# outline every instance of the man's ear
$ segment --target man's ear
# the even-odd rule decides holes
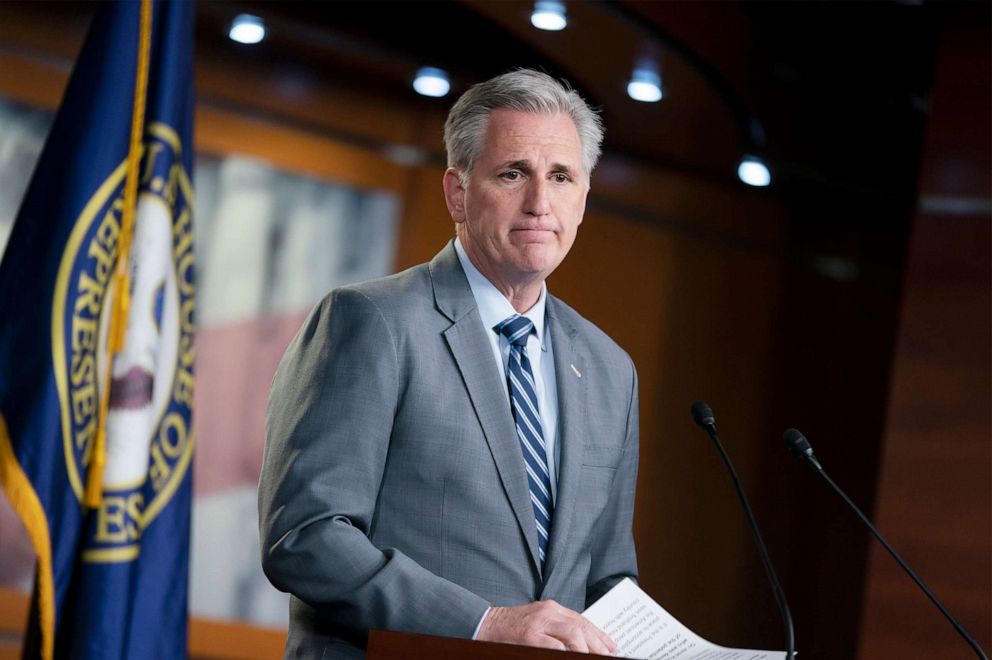
[[[461,223],[465,221],[465,189],[462,184],[457,170],[453,168],[448,168],[445,172],[443,178],[443,186],[446,204],[450,214],[455,223]]]

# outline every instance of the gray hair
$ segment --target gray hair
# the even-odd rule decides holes
[[[602,121],[598,113],[591,109],[584,99],[564,81],[559,82],[547,74],[529,69],[518,69],[473,86],[459,98],[450,111],[444,127],[444,140],[447,151],[448,166],[459,171],[460,178],[465,182],[481,152],[489,117],[494,109],[504,109],[553,115],[566,112],[574,122],[581,142],[584,166],[587,176],[592,172],[600,156],[603,133]]]

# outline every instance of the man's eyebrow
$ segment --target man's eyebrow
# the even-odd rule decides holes
[[[575,170],[572,166],[562,163],[553,163],[551,169],[554,172],[560,172],[574,176]]]
[[[504,164],[503,167],[505,169],[515,169],[520,170],[525,172],[529,172],[533,169],[531,163],[527,160],[515,160]]]
[[[514,169],[529,173],[533,171],[533,167],[529,160],[519,159],[502,164],[502,169]],[[567,164],[561,163],[553,163],[549,170],[553,172],[560,172],[571,175],[574,175],[576,168]]]

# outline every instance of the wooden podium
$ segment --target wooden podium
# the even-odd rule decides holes
[[[522,646],[470,640],[377,630],[373,630],[369,633],[367,653],[367,660],[564,660],[570,657],[575,658],[607,657]]]

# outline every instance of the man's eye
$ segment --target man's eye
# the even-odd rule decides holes
[[[502,173],[499,177],[507,181],[515,181],[519,179],[521,175],[520,171],[513,170]]]
[[[566,174],[562,173],[555,173],[553,176],[553,180],[558,183],[565,183],[570,181],[570,177]]]

